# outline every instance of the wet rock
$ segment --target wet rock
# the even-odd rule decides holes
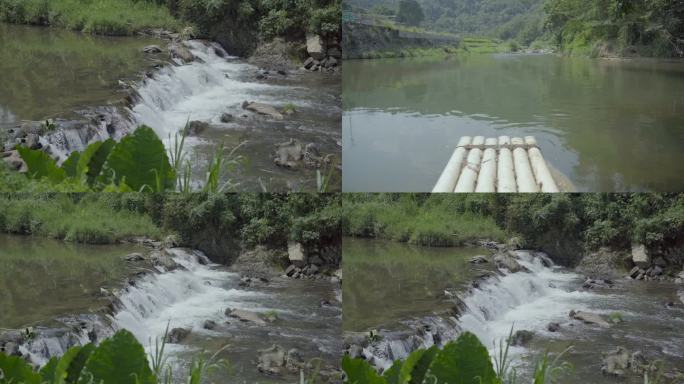
[[[288,245],[288,258],[291,264],[297,267],[301,268],[305,266],[306,262],[306,256],[305,256],[302,244],[297,242],[289,242]]]
[[[190,121],[185,128],[185,134],[190,136],[194,136],[200,134],[205,131],[211,126],[208,122],[198,121]]]
[[[217,324],[215,321],[211,320],[206,320],[203,324],[203,328],[205,329],[212,330],[216,328]]]
[[[278,120],[281,120],[285,117],[272,106],[266,104],[254,102],[249,102],[245,101],[242,105],[242,108],[256,113],[261,115],[265,115],[274,118]]]
[[[643,274],[644,272],[640,267],[636,266],[632,268],[633,269],[629,272],[629,276],[634,279],[635,279],[640,275],[638,274]]]
[[[258,360],[257,369],[261,372],[274,375],[279,375],[283,373],[283,370],[286,363],[286,354],[283,348],[278,345],[274,345],[270,348],[264,349],[258,351]]]
[[[190,330],[189,329],[181,328],[174,328],[168,333],[166,342],[172,344],[176,344],[180,342],[189,336],[190,332]]]
[[[641,351],[636,351],[631,354],[629,362],[630,368],[632,372],[640,376],[644,374],[644,372],[650,368],[650,365]]]
[[[328,57],[324,65],[326,68],[330,68],[335,67],[338,65],[338,60],[335,58],[331,56],[332,57]]]
[[[550,332],[556,332],[560,330],[560,324],[555,322],[549,322],[551,323],[547,324],[547,330]]]
[[[155,266],[163,268],[164,270],[171,271],[180,268],[180,266],[173,259],[169,253],[164,250],[156,250],[149,254],[150,259]]]
[[[654,277],[659,276],[663,274],[663,268],[657,265],[656,265],[652,267],[649,273],[649,276]]]
[[[299,268],[298,268],[294,265],[289,265],[285,271],[286,276],[291,277],[297,272]]]
[[[273,311],[269,311],[263,315],[263,318],[266,322],[271,323],[272,323],[278,320],[278,316],[277,312]]]
[[[631,249],[632,259],[633,263],[637,266],[643,269],[648,269],[651,263],[651,259],[646,249],[645,245],[641,244],[632,245],[632,251]]]
[[[159,46],[155,45],[148,45],[143,48],[143,52],[148,54],[152,54],[161,53],[162,51],[162,50]]]
[[[307,68],[307,70],[312,68],[314,64],[314,58],[310,57],[307,59],[306,59],[303,65],[306,70]]]
[[[144,260],[144,256],[140,253],[135,252],[130,254],[125,257],[125,261],[130,262],[139,262]]]
[[[174,235],[168,235],[163,239],[162,243],[162,247],[169,248],[177,247],[181,244],[180,243],[179,239]]]
[[[485,256],[481,255],[477,255],[469,259],[469,263],[476,264],[484,264],[489,262],[488,258]]]
[[[663,268],[667,266],[668,264],[666,260],[662,256],[658,256],[653,260],[653,264],[656,266]]]
[[[298,373],[304,366],[304,360],[298,350],[293,348],[288,351],[285,358],[285,368],[291,373]]]
[[[609,375],[621,377],[625,375],[630,364],[630,356],[628,351],[622,347],[617,347],[616,350],[605,353],[603,353],[603,364],[601,368],[602,375]]]
[[[513,273],[519,272],[523,269],[518,262],[513,257],[506,253],[500,253],[494,257],[494,262],[498,268],[506,269]]]
[[[610,280],[606,279],[592,279],[588,278],[583,284],[582,287],[586,289],[608,288],[612,288],[614,284],[614,282]]]
[[[234,121],[234,117],[232,114],[228,113],[223,113],[220,118],[220,121],[223,123],[229,123],[233,121]]]
[[[39,135],[31,133],[29,133],[26,137],[25,142],[25,146],[33,150],[41,149],[42,148],[42,144],[40,143],[40,139]]]
[[[324,265],[324,261],[323,260],[320,256],[316,255],[314,255],[310,257],[308,261],[309,263],[317,266],[321,266]]]
[[[597,325],[603,327],[607,328],[611,326],[609,322],[599,315],[597,314],[581,311],[576,311],[572,310],[569,315],[573,319],[583,321],[584,323]]]
[[[170,44],[168,48],[170,56],[173,58],[177,58],[181,60],[186,63],[193,61],[195,57],[189,49],[179,43],[175,42]]]
[[[533,337],[534,333],[530,331],[524,330],[519,330],[514,333],[510,341],[510,344],[514,346],[525,346],[529,344]]]
[[[256,312],[246,310],[236,309],[232,309],[228,308],[230,309],[226,309],[225,314],[229,317],[235,318],[243,322],[249,322],[254,323],[258,325],[266,325],[266,321],[261,318]]]
[[[363,349],[360,345],[353,344],[347,349],[347,353],[351,359],[363,357]]]
[[[535,252],[534,255],[535,256],[541,260],[542,265],[548,268],[554,266],[554,262],[551,259],[546,253],[542,252]]]
[[[0,346],[0,352],[4,353],[5,355],[12,356],[22,356],[22,355],[19,349],[19,344],[14,342],[6,342],[4,345]]]

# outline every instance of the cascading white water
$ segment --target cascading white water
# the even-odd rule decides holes
[[[168,324],[170,328],[182,327],[190,329],[194,332],[211,332],[203,328],[202,324],[207,320],[213,320],[217,322],[226,318],[224,312],[225,308],[237,308],[255,310],[255,308],[245,308],[245,299],[264,295],[258,292],[235,289],[239,280],[239,275],[218,269],[218,265],[208,263],[204,255],[198,251],[189,252],[183,249],[170,249],[174,261],[183,267],[172,271],[147,276],[119,296],[120,306],[111,319],[115,328],[130,330],[140,342],[149,347],[149,343],[159,339],[163,334]],[[181,348],[177,344],[169,348]]]
[[[132,114],[138,124],[144,124],[152,127],[160,138],[165,139],[182,129],[189,120],[198,120],[219,124],[222,113],[232,111],[237,114],[243,101],[256,99],[262,102],[280,102],[275,98],[268,95],[269,91],[281,89],[287,92],[288,87],[270,85],[239,80],[249,71],[256,71],[257,67],[237,61],[237,58],[229,57],[217,44],[206,44],[200,41],[189,41],[185,43],[197,60],[187,64],[162,68],[153,78],[148,80],[137,90],[140,96],[140,101],[132,107]]]
[[[415,329],[419,327],[426,330],[395,338],[389,337],[364,349],[362,354],[377,367],[387,369],[395,359],[403,359],[411,352],[419,348],[426,348],[436,344],[442,344],[454,339],[462,332],[467,331],[474,333],[490,351],[494,357],[500,341],[506,341],[512,326],[516,330],[532,330],[536,332],[552,334],[546,331],[546,325],[550,322],[562,322],[567,321],[570,310],[587,310],[590,300],[596,296],[592,292],[578,291],[572,285],[580,280],[580,276],[553,265],[545,266],[544,259],[547,265],[551,262],[545,254],[531,251],[515,251],[514,254],[519,264],[529,270],[513,273],[501,268],[501,276],[494,276],[479,284],[462,301],[461,315],[457,318],[445,316],[429,316],[406,324]],[[515,355],[524,352],[523,347],[512,347],[508,354]]]
[[[549,322],[565,322],[571,310],[588,310],[588,303],[596,295],[586,291],[579,291],[570,285],[582,278],[578,275],[564,270],[556,266],[544,266],[543,260],[544,254],[527,251],[515,251],[518,263],[530,271],[513,273],[503,270],[504,275],[483,283],[464,299],[467,309],[459,319],[461,330],[473,332],[487,346],[495,350],[500,341],[505,341],[511,330],[532,330],[536,332],[544,333]],[[510,347],[513,354],[524,351],[523,347]]]

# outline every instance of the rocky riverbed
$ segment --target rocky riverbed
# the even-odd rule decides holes
[[[394,325],[379,321],[375,327],[345,328],[345,349],[350,355],[367,359],[379,369],[386,369],[394,359],[404,358],[413,350],[446,343],[465,331],[473,332],[495,355],[500,341],[505,341],[513,328],[510,353],[522,378],[529,378],[538,358],[546,351],[556,355],[566,350],[561,358],[574,366],[573,373],[561,379],[561,383],[643,382],[643,373],[656,371],[675,382],[684,370],[684,336],[681,332],[684,316],[683,288],[678,279],[676,266],[659,276],[634,280],[624,272],[613,270],[615,277],[607,277],[602,274],[583,274],[576,270],[556,266],[545,253],[495,245],[491,251],[481,249],[482,254],[469,258],[470,269],[482,271],[470,280],[470,284],[454,286],[452,282],[444,281],[443,299],[452,305],[429,313],[416,313],[396,320]],[[616,258],[624,262],[642,259],[639,245],[632,251],[624,251]],[[640,266],[645,271],[653,266],[649,264]],[[395,279],[400,276],[393,267]]]
[[[232,370],[216,372],[217,378],[251,382],[276,383],[297,381],[301,370],[307,375],[315,371],[323,382],[341,382],[339,365],[341,347],[340,334],[341,323],[340,280],[322,272],[317,274],[315,279],[293,279],[277,272],[279,268],[267,268],[263,262],[266,251],[245,252],[231,268],[213,263],[199,251],[174,247],[174,238],[168,238],[161,243],[142,239],[133,241],[142,244],[143,250],[131,253],[124,252],[118,257],[129,271],[124,284],[100,288],[99,292],[90,294],[92,305],[89,310],[69,313],[68,308],[59,316],[43,316],[42,320],[11,329],[0,323],[0,349],[6,353],[23,356],[36,365],[43,365],[51,356],[60,355],[71,346],[100,341],[120,329],[129,329],[150,352],[154,341],[164,337],[166,328],[167,351],[179,381],[193,358],[203,351],[210,353],[220,352],[218,357],[229,362]],[[334,266],[321,263],[321,269],[333,274]],[[106,303],[95,306],[100,300]],[[307,261],[306,266],[316,265]]]
[[[223,143],[227,153],[232,150],[244,160],[226,177],[237,190],[316,190],[316,171],[330,177],[329,190],[340,188],[341,147],[340,142],[341,91],[338,59],[340,53],[335,42],[324,42],[312,35],[305,47],[294,48],[283,42],[276,41],[260,47],[249,61],[232,56],[216,43],[202,40],[185,40],[179,35],[159,31],[153,38],[128,39],[127,53],[135,64],[116,71],[95,68],[103,73],[95,77],[74,75],[75,86],[60,86],[39,78],[28,82],[34,89],[24,89],[22,93],[34,94],[49,85],[50,108],[22,104],[21,99],[0,100],[0,126],[1,156],[10,168],[20,171],[27,170],[13,147],[18,144],[41,150],[62,162],[73,151],[81,151],[90,143],[111,138],[118,140],[142,124],[151,126],[170,149],[175,134],[183,131],[187,134],[186,147],[193,172],[193,184],[201,184],[208,163],[218,144]],[[77,71],[81,59],[91,51],[112,50],[111,56],[116,57],[115,45],[121,40],[96,37],[88,40],[88,52],[79,52],[79,41],[87,38],[78,34],[61,31],[54,36],[42,29],[2,25],[2,29],[21,29],[26,42],[39,41],[35,35],[46,35],[69,48],[62,53],[66,60],[44,60],[53,65],[45,71],[46,75],[59,77],[60,65],[65,65],[64,71]],[[52,50],[39,48],[26,53],[18,46],[0,53],[8,56],[29,55],[50,57]],[[309,58],[302,65],[291,59],[294,54]],[[6,70],[9,81],[4,83],[6,87],[13,87],[11,67]],[[87,93],[81,98],[71,97],[72,92]],[[99,97],[88,98],[86,94],[96,92]],[[45,86],[38,86],[34,80],[47,82]],[[22,78],[29,75],[21,73],[15,77]]]

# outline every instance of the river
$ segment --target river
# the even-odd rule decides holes
[[[142,124],[152,127],[170,149],[175,145],[170,139],[190,121],[207,122],[206,129],[187,138],[186,147],[192,167],[194,185],[198,186],[205,178],[207,163],[220,142],[229,150],[243,143],[236,154],[243,156],[243,162],[224,177],[224,182],[230,180],[237,190],[263,191],[317,190],[316,170],[302,166],[297,171],[276,166],[272,158],[277,144],[296,139],[304,145],[314,142],[321,156],[331,155],[332,165],[339,166],[341,161],[340,102],[340,78],[338,74],[312,73],[295,70],[285,76],[273,73],[263,76],[258,68],[208,42],[190,41],[187,46],[198,60],[188,63],[172,60],[165,54],[145,55],[142,48],[153,43],[164,48],[166,41],[142,37],[102,37],[50,28],[9,25],[0,23],[0,130],[16,129],[24,121],[43,121],[56,118],[58,130],[41,141],[50,146],[50,152],[63,160],[72,150],[82,150],[87,143],[111,137],[118,139]],[[280,110],[291,103],[297,111],[281,121],[255,115],[242,109],[244,100],[269,104]],[[322,174],[332,174],[329,190],[341,189],[341,175],[329,166]],[[223,113],[233,114],[233,121],[221,122]]]
[[[60,241],[29,237],[0,235],[0,309],[0,345],[3,340],[3,331],[33,326],[37,335],[19,348],[35,363],[44,365],[51,356],[60,355],[71,345],[86,343],[94,337],[100,340],[120,329],[130,330],[151,354],[154,349],[154,340],[159,340],[164,334],[166,327],[188,329],[190,334],[179,342],[166,345],[168,360],[176,372],[175,382],[186,382],[182,375],[202,350],[210,355],[221,350],[217,357],[227,362],[229,367],[214,372],[209,379],[241,383],[298,383],[299,374],[266,375],[257,371],[258,351],[278,345],[286,350],[297,349],[304,360],[315,368],[320,360],[321,370],[339,366],[342,346],[340,338],[341,312],[339,285],[328,280],[297,280],[275,276],[268,281],[249,285],[241,284],[241,275],[224,266],[211,263],[199,252],[180,248],[167,250],[178,267],[170,268],[128,262],[124,258],[134,250],[146,254],[150,249],[135,245],[118,245],[96,246],[66,244]],[[227,308],[275,314],[278,319],[265,325],[257,325],[230,318],[224,313]],[[215,326],[207,330],[205,322],[214,320]]]
[[[434,344],[435,337],[443,342],[456,338],[463,331],[474,332],[493,355],[497,352],[496,345],[507,337],[511,329],[533,331],[534,335],[530,345],[512,347],[511,356],[522,378],[529,377],[536,361],[546,350],[557,353],[572,345],[573,350],[562,358],[573,366],[573,372],[558,382],[565,384],[581,382],[591,384],[621,381],[601,376],[602,354],[621,346],[632,352],[640,350],[649,361],[662,360],[667,369],[684,369],[684,304],[677,297],[678,287],[671,283],[647,282],[619,279],[612,289],[582,289],[584,277],[571,270],[556,266],[545,266],[535,252],[517,251],[518,262],[530,271],[513,273],[502,271],[484,279],[480,278],[488,268],[466,262],[473,255],[489,255],[493,251],[482,248],[458,248],[438,250],[372,240],[344,239],[344,269],[347,279],[343,290],[344,313],[344,330],[349,333],[379,330],[382,339],[364,350],[367,359],[372,359],[377,367],[386,368],[392,359],[405,358],[410,351]],[[612,313],[619,313],[624,321],[606,329],[571,320],[567,314],[572,310],[581,310],[608,316]],[[385,314],[390,308],[416,308],[389,319]],[[550,322],[559,322],[560,330],[553,332],[546,330]],[[643,379],[629,376],[627,383],[642,383]],[[364,313],[367,317],[360,322],[354,314]],[[425,305],[407,305],[416,301]],[[665,305],[670,302],[675,303],[671,308]],[[368,309],[374,304],[377,310]]]
[[[443,58],[352,60],[346,62],[343,74],[343,152],[344,167],[343,182],[345,191],[369,191],[424,192],[432,189],[461,136],[482,135],[486,137],[535,135],[547,161],[569,178],[577,190],[595,192],[652,191],[670,192],[684,190],[684,151],[684,62],[651,59],[614,60],[542,55],[504,54],[486,55],[467,54]]]

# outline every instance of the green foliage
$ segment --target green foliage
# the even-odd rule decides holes
[[[111,139],[101,142],[92,143],[81,153],[72,153],[62,166],[58,167],[53,159],[41,151],[18,147],[19,153],[28,166],[28,177],[35,179],[43,179],[51,184],[51,189],[58,189],[66,185],[81,185],[83,189],[92,189],[98,191],[127,191],[132,189],[139,190],[162,191],[175,188],[176,178],[176,171],[169,163],[164,146],[151,128],[145,126],[141,126],[118,143]]]
[[[431,382],[457,384],[465,383],[470,384],[492,384],[498,382],[487,350],[473,334],[465,331],[457,340],[449,342],[440,350],[435,346],[425,350],[417,350],[410,354],[405,361],[397,361],[380,377],[364,359],[352,359],[345,355],[342,364],[342,368],[346,373],[348,383],[407,384],[417,384],[425,382]]]
[[[561,49],[569,53],[621,56],[627,54],[637,53],[644,56],[684,56],[684,45],[681,40],[684,35],[684,7],[680,0],[564,0],[552,1],[548,0],[545,5],[545,27],[553,34],[555,41]]]
[[[409,25],[416,26],[421,24],[425,17],[423,10],[419,3],[415,0],[402,0],[399,2],[399,6],[397,14],[397,21],[408,24]]]
[[[151,368],[143,347],[129,331],[121,330],[97,346],[91,343],[84,346],[71,347],[61,358],[54,357],[38,372],[34,372],[32,366],[23,358],[0,353],[0,383],[15,384],[65,384],[88,383],[111,384],[131,383],[142,384],[170,383],[172,379],[172,372],[164,357],[164,341],[153,358],[153,364]],[[226,365],[225,361],[217,360],[218,354],[223,351],[225,346],[207,360],[202,353],[192,361],[187,380],[188,384],[200,384],[210,371]]]
[[[157,192],[174,188],[176,179],[175,172],[169,162],[164,145],[151,128],[142,125],[131,134],[126,136],[112,148],[100,176],[106,178],[111,177],[116,184],[125,184],[136,190],[150,189]]]
[[[132,35],[143,30],[153,28],[180,29],[180,25],[170,14],[168,10],[152,1],[132,0],[100,0],[96,1],[66,0],[0,0],[0,21],[14,23],[38,25],[49,25],[91,33],[111,35]]]

